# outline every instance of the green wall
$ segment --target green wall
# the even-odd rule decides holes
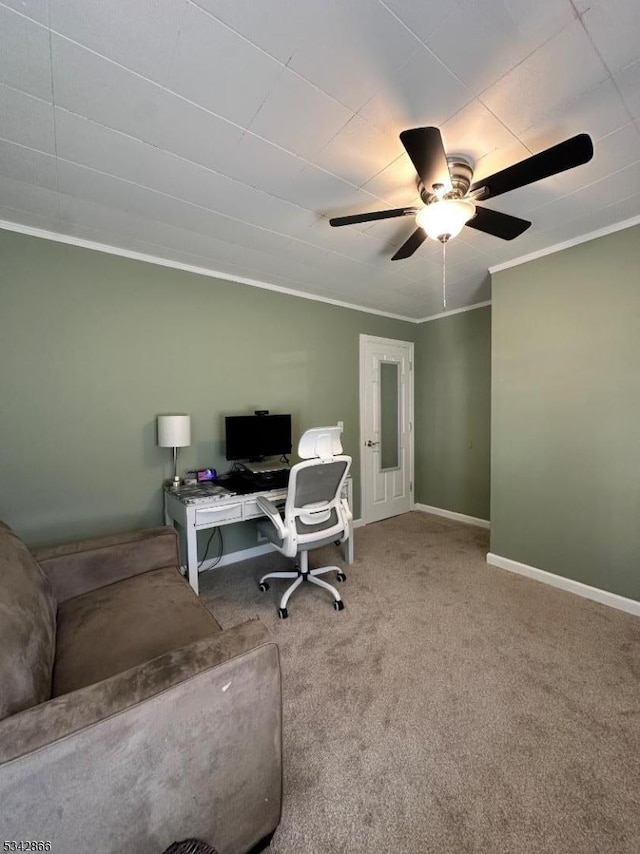
[[[493,377],[491,479],[491,551],[496,554],[624,596],[640,600],[640,227],[633,227],[496,274],[493,279]]]
[[[211,465],[223,472],[228,466],[223,455],[223,415],[252,412],[259,407],[293,414],[294,442],[307,427],[345,421],[344,449],[353,456],[355,517],[359,516],[359,333],[414,341],[417,325],[221,280],[0,230],[0,375],[1,423],[0,460],[0,516],[32,545],[162,523],[161,482],[171,473],[170,450],[156,448],[156,414],[163,412],[191,413],[193,446],[180,453],[179,469]],[[225,527],[225,552],[256,544],[255,532],[247,526]]]
[[[450,510],[481,519],[489,519],[490,420],[491,368],[491,307],[484,307],[424,323],[418,327],[415,352],[416,368],[415,410],[416,432],[415,438],[416,468],[415,502]]]

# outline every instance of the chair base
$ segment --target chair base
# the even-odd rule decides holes
[[[278,571],[266,574],[260,579],[259,589],[264,592],[269,589],[266,579],[277,578],[295,579],[282,596],[278,613],[280,618],[284,619],[288,617],[287,604],[289,599],[295,590],[306,580],[328,591],[334,598],[333,607],[339,611],[344,609],[344,604],[337,589],[317,576],[333,571],[337,572],[337,580],[342,582],[346,580],[346,576],[338,566],[329,566],[308,570],[308,552],[300,552],[300,566],[291,571]]]

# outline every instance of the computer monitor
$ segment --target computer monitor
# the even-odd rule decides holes
[[[254,461],[261,460],[267,457],[290,454],[292,449],[291,415],[253,415],[249,416],[226,416],[225,421],[226,453],[226,460],[249,460]]]

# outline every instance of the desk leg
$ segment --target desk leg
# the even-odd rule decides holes
[[[348,537],[343,544],[343,555],[344,559],[347,564],[353,564],[354,560],[354,553],[353,530],[353,525],[354,524],[350,523]]]
[[[195,526],[187,522],[186,530],[187,546],[187,569],[189,582],[196,595],[199,595],[198,565],[197,546],[197,534]]]

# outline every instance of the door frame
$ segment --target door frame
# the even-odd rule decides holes
[[[409,403],[410,438],[410,462],[409,481],[410,511],[415,509],[414,495],[415,475],[415,444],[414,439],[415,431],[414,410],[415,394],[414,371],[414,342],[371,335],[360,333],[359,338],[359,438],[360,462],[360,523],[366,525],[369,521],[365,518],[366,471],[364,448],[365,438],[365,363],[364,352],[366,343],[397,345],[409,348],[409,380],[408,385],[410,398]]]

